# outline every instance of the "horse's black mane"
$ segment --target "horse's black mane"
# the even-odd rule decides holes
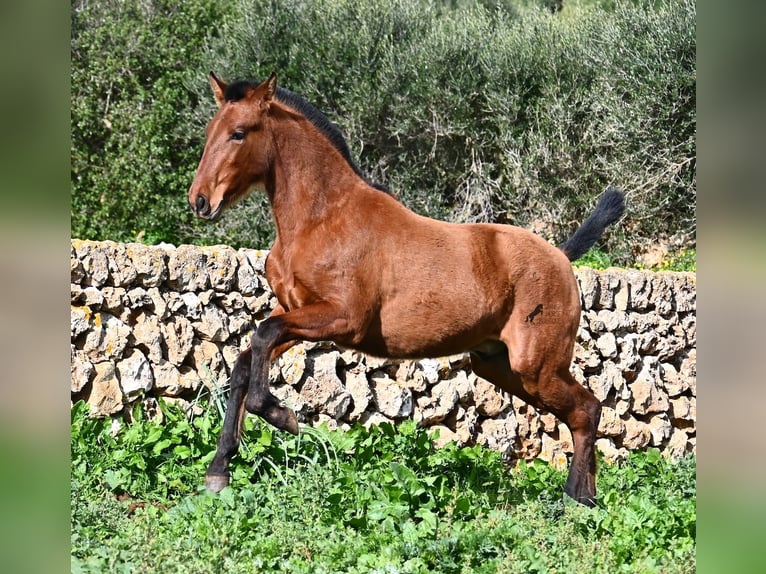
[[[339,127],[328,119],[325,115],[302,97],[285,88],[277,86],[276,99],[294,109],[312,123],[332,144],[342,155],[357,175],[374,188],[389,193],[389,189],[381,184],[373,182],[360,170],[351,157],[347,143]],[[224,97],[225,101],[237,101],[243,99],[249,90],[258,86],[259,82],[241,81],[236,81],[229,84],[225,90]]]

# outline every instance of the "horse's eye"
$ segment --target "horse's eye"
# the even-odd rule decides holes
[[[245,137],[245,132],[241,130],[237,130],[232,133],[231,138],[232,140],[239,141],[243,140]]]

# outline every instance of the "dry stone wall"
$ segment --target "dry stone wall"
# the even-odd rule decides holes
[[[153,246],[72,240],[71,247],[71,401],[86,400],[95,416],[121,416],[139,401],[159,418],[158,397],[191,410],[204,408],[205,398],[225,390],[236,356],[247,346],[254,327],[267,316],[276,302],[264,278],[266,252],[225,247]],[[574,269],[581,289],[583,307],[572,372],[604,404],[597,445],[607,459],[621,459],[631,450],[654,446],[673,459],[696,449],[696,275],[688,273],[660,273],[613,269],[604,270]],[[405,362],[373,357],[325,343],[304,343],[289,349],[270,369],[273,393],[294,409],[302,423],[343,427],[355,423],[370,424],[412,418],[421,425],[440,429],[439,440],[486,445],[509,457],[540,458],[562,467],[572,452],[572,438],[566,426],[549,413],[542,413],[472,374],[467,354]]]

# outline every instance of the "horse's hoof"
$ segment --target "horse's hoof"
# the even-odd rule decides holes
[[[299,434],[299,424],[296,416],[293,410],[289,408],[281,406],[275,406],[265,412],[261,415],[265,420],[275,427],[295,435]]]
[[[205,484],[206,488],[215,493],[219,492],[225,488],[229,483],[229,477],[225,475],[205,475]]]
[[[285,423],[284,430],[294,435],[298,435],[299,431],[299,424],[296,415],[292,409],[285,409],[288,411]]]

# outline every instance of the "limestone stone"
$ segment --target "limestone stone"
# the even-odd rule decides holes
[[[417,408],[414,414],[415,421],[424,426],[431,425],[443,421],[452,411],[457,406],[458,398],[458,394],[453,385],[447,380],[438,383],[430,388],[430,395],[422,395],[417,398]]]
[[[103,245],[107,253],[110,284],[117,287],[124,287],[133,284],[137,277],[137,271],[124,244],[108,241],[104,241]]]
[[[300,392],[301,397],[317,412],[322,412],[336,419],[339,419],[344,416],[350,407],[352,398],[341,382],[336,376],[330,377],[325,374],[324,376],[308,376],[302,386]]]
[[[602,453],[605,461],[609,464],[613,464],[625,460],[629,455],[629,451],[625,448],[617,448],[611,440],[605,438],[601,438],[596,440],[595,446],[598,451]]]
[[[649,309],[650,305],[651,287],[651,283],[645,273],[638,270],[629,270],[626,272],[629,285],[630,299],[630,308],[636,311],[643,312]]]
[[[476,382],[479,378],[474,373],[463,370],[457,371],[447,380],[454,389],[458,396],[458,401],[460,404],[467,405],[473,403],[474,399],[474,391]]]
[[[439,379],[439,372],[440,364],[436,359],[432,359],[427,359],[419,360],[418,365],[428,385],[436,384]]]
[[[620,274],[619,270],[613,268],[609,268],[598,274],[600,290],[598,300],[595,305],[600,309],[615,310],[615,297],[621,285]]]
[[[609,362],[605,364],[601,373],[597,375],[592,375],[587,377],[587,386],[593,393],[596,398],[601,402],[605,401],[611,390],[616,387],[615,381],[622,381],[622,373],[613,363]]]
[[[212,342],[195,338],[193,341],[191,355],[191,362],[194,368],[204,383],[209,383],[209,378],[218,379],[225,375],[225,366],[222,354],[216,344]],[[205,385],[210,387],[210,383]]]
[[[293,387],[289,385],[283,384],[270,387],[272,394],[285,406],[293,410],[299,421],[306,421],[311,415],[316,413],[316,408],[300,393]]]
[[[132,329],[132,335],[135,341],[135,345],[142,349],[145,354],[152,363],[156,363],[163,359],[163,353],[162,344],[163,338],[158,316],[153,313],[141,311],[134,318],[134,323]]]
[[[71,355],[71,393],[79,393],[87,385],[95,371],[94,367],[84,352],[76,349],[72,344]]]
[[[345,388],[337,374],[337,364],[340,356],[337,350],[329,353],[319,354],[314,353],[309,358],[312,368],[313,376],[308,376],[302,386],[300,393],[305,400],[318,412],[323,412],[334,418],[340,418],[344,416],[350,407],[352,399],[351,395]]]
[[[103,417],[120,412],[123,407],[123,397],[117,377],[114,363],[110,361],[99,362],[94,364],[94,368],[95,372],[89,395],[86,401],[90,409],[90,415],[96,417]]]
[[[220,292],[228,292],[234,286],[237,276],[237,272],[238,260],[236,251],[230,247],[221,245],[206,247],[202,248],[202,251],[205,255],[205,265],[211,288]]]
[[[429,427],[430,431],[436,434],[436,436],[433,441],[434,445],[438,448],[440,448],[451,442],[460,443],[459,435],[446,426],[440,424],[436,424]]]
[[[611,332],[608,332],[601,335],[596,341],[596,345],[603,358],[613,358],[617,356],[617,347],[615,335]]]
[[[370,404],[373,400],[373,396],[369,386],[366,374],[362,367],[355,367],[346,373],[346,377],[345,386],[352,399],[352,406],[350,410],[347,414],[347,419],[351,422],[355,422],[359,420],[362,415],[370,406]]]
[[[207,304],[204,307],[199,320],[192,322],[193,329],[201,339],[217,342],[224,342],[228,339],[230,334],[228,321],[228,317],[220,308],[213,304]]]
[[[478,411],[481,415],[494,418],[506,410],[510,405],[509,394],[501,391],[494,385],[480,378],[477,378],[474,391],[474,400]]]
[[[667,273],[662,272],[651,275],[652,291],[653,295],[652,299],[655,305],[655,310],[661,315],[666,315],[673,311],[675,304],[675,300],[672,281]]]
[[[465,409],[460,418],[455,421],[454,430],[461,444],[474,444],[476,441],[479,417],[474,406],[470,406]]]
[[[389,418],[379,412],[364,412],[358,421],[366,428],[375,425],[379,425],[383,423],[392,423],[393,421]]]
[[[118,287],[105,286],[101,288],[101,293],[103,297],[101,305],[101,309],[117,316],[119,316],[123,308],[124,300],[126,300],[126,293],[124,288]]]
[[[104,296],[102,292],[99,288],[92,286],[86,286],[81,292],[78,302],[94,310],[100,309],[104,301]]]
[[[673,419],[687,420],[690,421],[696,421],[696,398],[683,396],[670,400],[670,412]]]
[[[285,351],[278,359],[282,379],[288,384],[292,386],[297,386],[302,382],[306,373],[307,355],[305,344],[298,344]]]
[[[83,284],[86,286],[100,287],[106,284],[109,277],[109,265],[105,248],[101,245],[97,243],[88,241],[77,241],[73,243],[77,257],[81,264],[83,272]]]
[[[674,274],[674,286],[673,290],[675,295],[676,304],[676,308],[678,312],[696,311],[696,273],[687,273]]]
[[[575,275],[578,280],[580,288],[583,309],[591,309],[599,298],[600,290],[598,275],[593,269],[585,267],[575,268]]]
[[[620,328],[623,317],[623,313],[612,310],[602,309],[596,312],[596,319],[600,326],[604,326],[600,330],[610,333]]]
[[[600,366],[602,362],[602,359],[598,352],[593,348],[588,348],[577,343],[575,346],[574,358],[575,364],[585,372],[592,371]]]
[[[82,264],[77,255],[77,252],[75,248],[75,240],[73,240],[70,245],[70,281],[72,285],[79,284],[85,277],[85,272]]]
[[[497,451],[507,457],[514,454],[514,448],[517,432],[518,424],[515,417],[511,411],[507,417],[496,419],[486,419],[481,422],[479,426],[479,432],[476,438],[476,443]]]
[[[141,287],[135,287],[125,291],[125,304],[133,310],[140,309],[146,307],[151,307],[153,304],[153,299],[145,288]]]
[[[72,340],[76,339],[79,335],[89,330],[92,313],[88,306],[78,306],[70,305],[70,334]]]
[[[652,416],[647,423],[651,434],[651,439],[650,444],[653,446],[660,447],[667,441],[671,434],[673,428],[667,414],[663,412]]]
[[[126,251],[136,272],[136,279],[140,285],[147,288],[160,286],[167,277],[167,256],[164,250],[153,248],[149,246],[134,243],[126,245]]]
[[[143,395],[151,389],[154,381],[151,366],[148,360],[141,351],[134,349],[130,349],[126,353],[124,358],[117,363],[116,367],[119,379],[120,386],[125,397],[131,400]]]
[[[651,432],[647,424],[631,417],[625,421],[625,433],[622,438],[622,446],[630,450],[635,450],[640,449],[648,445],[652,437]]]
[[[601,416],[598,428],[598,432],[599,436],[617,437],[622,435],[625,430],[625,425],[615,409],[610,407],[604,406],[602,409]]]
[[[629,385],[632,397],[631,410],[638,414],[645,414],[663,412],[667,410],[669,406],[668,398],[666,393],[658,387],[657,383],[659,379],[658,374],[658,364],[655,358],[647,357],[641,370],[635,382]]]
[[[190,291],[186,291],[180,295],[183,306],[185,309],[184,314],[187,319],[196,320],[200,320],[202,313],[202,302],[197,293]]]
[[[573,437],[570,430],[567,425],[560,421],[557,426],[557,431],[558,435],[557,440],[563,451],[567,454],[573,454],[574,450],[574,444]]]
[[[167,305],[163,296],[159,289],[156,287],[148,287],[147,293],[151,299],[154,308],[154,312],[158,319],[163,320],[168,317],[168,312]]]
[[[161,328],[167,351],[166,357],[169,361],[177,366],[181,366],[192,349],[194,337],[194,330],[190,321],[183,316],[173,316],[162,324]]]
[[[670,363],[661,363],[659,369],[660,379],[662,383],[662,387],[671,398],[679,396],[689,388],[688,381],[684,380],[674,365]]]
[[[404,388],[408,388],[415,393],[422,393],[428,388],[429,384],[426,376],[423,371],[419,369],[417,363],[410,361],[402,361],[397,368],[394,377],[397,383]]]
[[[96,312],[90,315],[89,328],[86,334],[83,349],[88,356],[94,361],[117,359],[121,357],[127,344],[131,329],[117,317],[107,313]]]
[[[547,462],[556,469],[561,470],[566,469],[568,465],[568,459],[561,443],[546,433],[543,433],[541,437],[541,449],[538,457]]]
[[[558,421],[556,417],[551,413],[543,413],[539,415],[540,428],[545,432],[552,433],[557,427]]]
[[[686,433],[680,429],[673,429],[671,436],[662,452],[666,456],[673,459],[677,459],[683,457],[687,450],[690,450],[690,442]]]
[[[160,394],[168,396],[178,396],[185,392],[198,390],[202,383],[200,377],[194,370],[187,366],[176,367],[175,365],[165,360],[162,360],[157,363],[152,365],[152,372],[154,379],[154,386]]]
[[[385,375],[372,375],[370,382],[370,389],[372,393],[374,403],[380,412],[385,416],[393,419],[407,417],[411,415],[413,411],[413,398],[411,389],[401,387],[392,379]]]
[[[238,263],[237,267],[236,280],[237,291],[243,295],[248,296],[256,295],[261,288],[261,284],[259,276],[253,268],[252,264],[246,253],[240,249],[237,253],[237,259]]]
[[[245,310],[237,310],[227,314],[228,320],[228,327],[229,335],[251,335],[255,328],[251,315]]]
[[[181,292],[186,291],[202,291],[209,288],[209,280],[205,253],[192,245],[182,245],[175,249],[169,250],[167,283],[169,287]]]

